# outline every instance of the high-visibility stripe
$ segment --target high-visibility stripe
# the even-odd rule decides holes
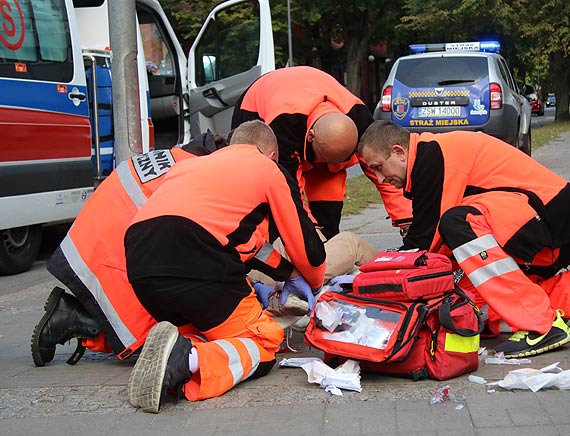
[[[488,234],[468,242],[460,246],[453,250],[453,253],[458,263],[460,263],[472,256],[495,247],[499,245],[495,238],[492,234]]]
[[[104,292],[100,282],[81,257],[68,233],[62,242],[60,246],[70,266],[98,303],[110,324],[122,343],[126,348],[137,340],[129,330],[128,330]]]
[[[444,349],[447,351],[463,353],[467,353],[476,352],[479,350],[480,342],[480,335],[476,335],[471,337],[466,337],[451,333],[446,333]]]
[[[229,364],[228,368],[232,374],[233,380],[232,386],[234,386],[241,381],[243,374],[243,369],[240,356],[237,350],[229,341],[225,340],[218,340],[213,341],[218,345],[225,351],[228,356],[228,360]]]
[[[260,362],[261,356],[258,347],[254,341],[250,339],[237,338],[247,349],[251,359],[252,367],[250,371],[245,378],[249,378],[255,371],[258,367]]]
[[[258,367],[260,359],[259,349],[253,340],[241,338],[235,338],[244,344],[250,356],[252,364],[252,368],[245,378],[244,375],[244,370],[240,355],[236,347],[227,340],[217,340],[213,341],[225,351],[228,357],[229,367],[228,366],[233,378],[233,386],[234,386],[251,375]]]
[[[135,179],[130,169],[127,161],[123,162],[116,168],[119,179],[124,189],[138,209],[140,209],[147,199],[140,186]]]
[[[519,268],[515,261],[510,257],[508,257],[485,265],[470,273],[466,274],[476,288],[488,280],[519,269]]]
[[[273,252],[274,250],[273,245],[267,242],[265,243],[264,243],[260,250],[255,254],[255,258],[262,262],[266,263],[269,258]]]

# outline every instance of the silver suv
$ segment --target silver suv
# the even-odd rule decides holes
[[[394,64],[382,90],[382,97],[374,112],[374,119],[390,120],[412,131],[422,131],[441,132],[453,130],[482,131],[505,141],[531,155],[530,105],[517,88],[505,59],[499,54],[500,44],[496,41],[478,42],[410,45],[410,55],[399,58]]]

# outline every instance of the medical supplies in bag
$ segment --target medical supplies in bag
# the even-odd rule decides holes
[[[435,298],[423,300],[403,301],[365,297],[351,293],[324,293],[318,298],[305,334],[305,342],[325,352],[325,362],[332,365],[341,363],[348,359],[358,359],[362,370],[402,376],[418,380],[429,377],[440,380],[446,380],[476,370],[478,365],[479,334],[483,328],[483,322],[478,309],[464,291],[454,288]]]

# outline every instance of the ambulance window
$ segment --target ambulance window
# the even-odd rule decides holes
[[[173,57],[170,50],[163,37],[159,28],[155,22],[148,22],[150,23],[141,22],[139,26],[143,45],[147,73],[154,76],[171,76],[175,74],[175,67],[173,63]],[[139,17],[143,16],[143,12],[139,12]]]
[[[50,1],[14,2],[12,7],[2,9],[4,23],[0,29],[0,75],[5,77],[64,82],[70,82],[73,76],[73,63],[71,55],[71,46],[67,16],[64,0],[54,0]]]
[[[257,1],[237,4],[219,11],[209,22],[196,47],[195,62],[197,85],[202,86],[210,82],[224,79],[249,70],[257,64],[259,52],[260,27],[259,18],[259,6]]]

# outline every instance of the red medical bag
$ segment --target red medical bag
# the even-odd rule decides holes
[[[355,295],[385,299],[404,301],[409,300],[426,299],[440,296],[454,288],[452,265],[450,259],[442,254],[432,253],[423,250],[412,252],[400,252],[394,251],[378,253],[372,260],[360,266],[360,274],[355,276],[352,288]]]

